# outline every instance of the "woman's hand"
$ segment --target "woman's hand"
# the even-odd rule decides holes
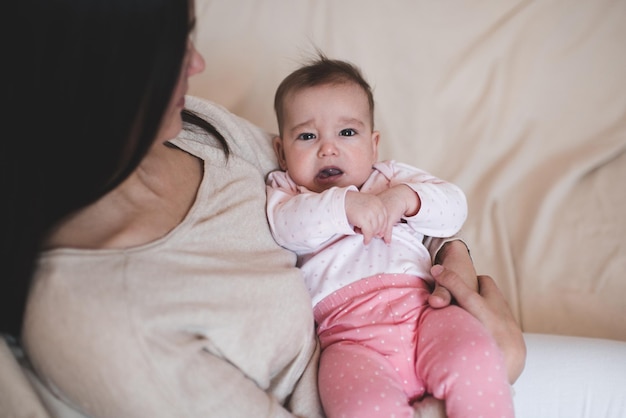
[[[454,240],[445,243],[441,249],[439,250],[435,259],[435,265],[441,264],[448,270],[454,271],[463,282],[472,289],[478,292],[478,286],[477,275],[466,245],[461,240]],[[438,283],[436,283],[428,301],[430,306],[434,308],[441,308],[449,305],[452,301],[452,296],[446,288]]]
[[[459,305],[478,319],[489,331],[502,351],[504,356],[510,383],[514,383],[521,374],[525,364],[526,354],[526,347],[521,329],[514,317],[506,300],[491,277],[484,275],[478,276],[478,292],[466,283],[456,272],[439,265],[434,265],[431,271],[436,282],[448,290]]]
[[[526,356],[526,347],[521,329],[517,323],[506,300],[491,277],[485,275],[477,276],[465,244],[458,239],[445,244],[438,254],[435,262],[440,264],[435,264],[430,270],[437,284],[429,299],[430,306],[437,308],[448,306],[454,298],[456,303],[478,319],[489,331],[504,355],[509,381],[512,385],[522,373],[525,364]],[[428,395],[422,400],[413,404],[415,412],[414,418],[445,418],[445,403]]]
[[[431,396],[426,396],[421,400],[413,404],[414,410],[414,414],[413,418],[446,418],[445,405],[444,401],[435,398]]]

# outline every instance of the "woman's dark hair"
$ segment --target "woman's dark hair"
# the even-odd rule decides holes
[[[4,115],[6,127],[1,161],[4,222],[1,247],[0,330],[19,337],[28,290],[42,241],[62,218],[91,203],[119,184],[135,169],[153,143],[181,70],[190,31],[190,2],[178,0],[32,0],[11,2],[20,30],[13,39],[2,39],[5,66],[8,70]],[[202,124],[198,117],[185,111],[184,120]]]

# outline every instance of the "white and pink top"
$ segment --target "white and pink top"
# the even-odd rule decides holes
[[[361,188],[361,192],[374,194],[398,184],[406,184],[418,194],[421,200],[421,207],[418,213],[411,217],[406,217],[394,227],[391,243],[387,244],[381,239],[372,239],[368,245],[364,245],[362,235],[357,233],[349,223],[345,211],[345,197],[348,190],[359,191],[355,186],[330,188],[321,193],[312,192],[304,187],[296,185],[287,172],[277,171],[270,173],[267,180],[267,210],[270,227],[276,241],[282,246],[295,252],[314,306],[326,296],[343,287],[363,278],[382,273],[401,273],[415,275],[432,282],[430,272],[431,256],[423,243],[424,236],[447,237],[459,232],[467,216],[467,202],[463,191],[457,186],[439,179],[424,171],[403,163],[390,160],[376,163],[370,176]]]

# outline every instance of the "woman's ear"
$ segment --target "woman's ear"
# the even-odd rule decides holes
[[[277,158],[278,163],[280,167],[283,171],[287,171],[287,165],[283,148],[282,139],[278,136],[274,136],[272,140],[272,143],[275,154]]]

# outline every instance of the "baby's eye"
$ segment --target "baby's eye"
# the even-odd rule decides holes
[[[339,135],[342,136],[352,136],[356,135],[356,131],[354,129],[348,128],[340,131]]]
[[[315,134],[311,133],[302,133],[297,136],[298,139],[306,140],[315,139]]]

